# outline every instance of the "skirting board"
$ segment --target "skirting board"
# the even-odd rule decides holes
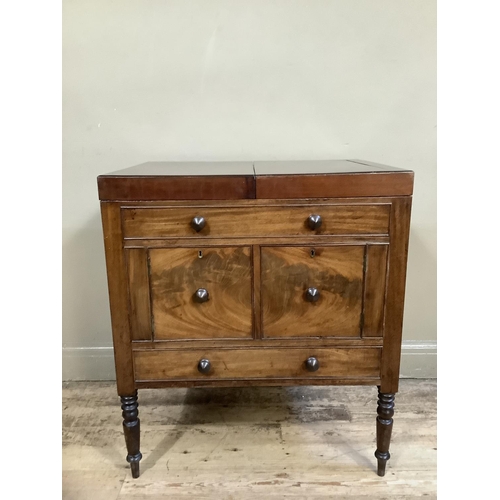
[[[63,381],[91,380],[115,380],[114,360],[112,347],[87,347],[75,348],[63,347],[62,354],[62,375]],[[410,341],[403,342],[401,364],[401,378],[437,378],[437,343],[433,341]]]

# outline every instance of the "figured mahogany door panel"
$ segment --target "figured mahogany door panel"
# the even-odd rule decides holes
[[[253,378],[257,379],[268,378],[344,378],[380,377],[381,348],[294,348],[272,349],[263,348],[245,349],[207,349],[134,351],[135,377],[137,381],[168,380],[176,379],[185,380],[236,379]],[[314,357],[314,362],[309,361],[309,370],[307,360]]]
[[[152,333],[149,284],[147,253],[148,251],[144,248],[126,250],[126,258],[129,281],[129,298],[130,300],[129,311],[131,334],[132,340],[152,340]]]
[[[264,337],[324,336],[359,337],[360,333],[363,298],[363,280],[365,245],[356,246],[261,247],[261,305]]]
[[[157,340],[180,339],[231,338],[247,338],[252,336],[252,325],[251,254],[250,247],[201,247],[199,248],[166,248],[149,250],[149,258],[154,336]]]
[[[122,209],[124,238],[168,238],[191,237],[203,239],[203,237],[302,236],[329,235],[388,235],[390,204],[358,204],[334,205],[322,204],[314,205],[303,205],[244,207],[208,207],[204,206],[164,208],[160,207],[131,207]],[[319,216],[319,222],[313,223],[309,221],[309,216]]]

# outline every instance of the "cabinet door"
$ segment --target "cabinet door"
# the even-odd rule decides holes
[[[261,247],[261,304],[263,337],[294,337],[298,336],[313,337],[347,337],[382,336],[385,298],[385,282],[387,251],[387,245],[339,245],[315,247]]]
[[[149,266],[154,340],[180,339],[225,338],[244,338],[252,336],[251,252],[249,247],[208,247],[204,248],[162,248],[149,250]]]

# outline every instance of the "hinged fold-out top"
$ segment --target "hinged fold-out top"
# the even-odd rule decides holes
[[[98,180],[99,198],[104,201],[144,201],[167,200],[222,200],[251,199],[255,198],[255,176],[252,162],[148,162],[136,166],[99,176]]]
[[[413,172],[361,160],[308,160],[303,161],[209,162],[149,162],[125,169],[98,176],[99,199],[103,201],[207,200],[268,199],[403,196],[411,195],[413,190]]]

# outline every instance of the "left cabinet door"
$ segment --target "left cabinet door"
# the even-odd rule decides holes
[[[147,251],[147,272],[149,285],[150,305],[144,299],[141,306],[143,319],[150,313],[152,340],[205,339],[216,338],[252,338],[252,270],[251,247],[194,247],[192,248],[152,248]],[[130,296],[133,302],[134,288],[131,284]]]

